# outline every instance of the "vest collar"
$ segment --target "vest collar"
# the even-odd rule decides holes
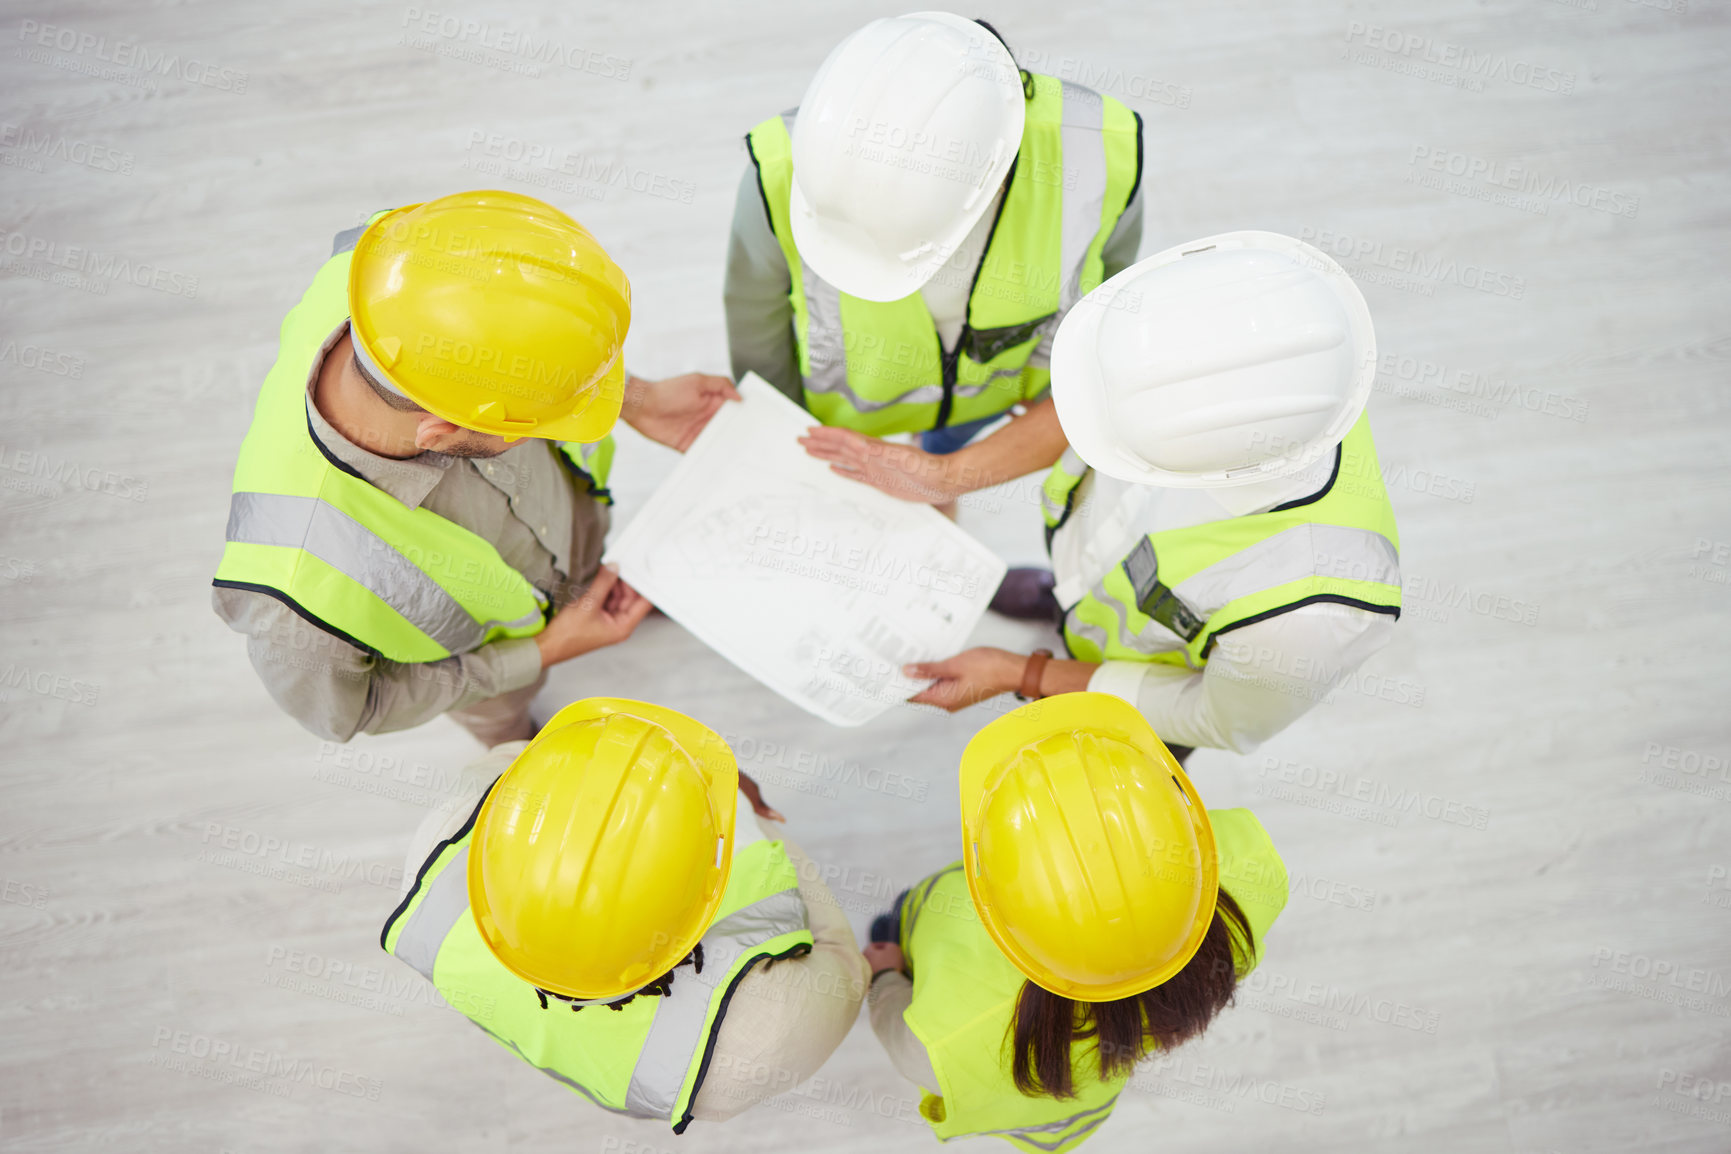
[[[1297,473],[1254,483],[1204,491],[1231,516],[1241,516],[1270,511],[1277,507],[1313,496],[1326,487],[1332,479],[1340,450],[1338,445],[1334,452],[1328,453]]]
[[[313,398],[316,381],[330,351],[350,329],[346,317],[324,341],[309,370],[306,392],[306,407],[310,430],[326,452],[370,484],[393,497],[410,509],[418,508],[457,459],[429,451],[408,459],[386,458],[357,446],[328,422],[318,410]]]

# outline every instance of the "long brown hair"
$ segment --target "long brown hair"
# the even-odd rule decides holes
[[[1253,958],[1256,944],[1247,918],[1233,898],[1221,888],[1214,915],[1198,950],[1178,973],[1148,991],[1122,999],[1095,1003],[1079,1002],[1050,992],[1028,980],[1023,985],[1006,1039],[1012,1050],[1015,1088],[1024,1095],[1068,1098],[1076,1095],[1071,1060],[1072,1043],[1078,1039],[1095,1038],[1103,1080],[1127,1073],[1153,1048],[1169,1049],[1201,1034],[1214,1017],[1232,1001],[1238,979],[1235,957]]]

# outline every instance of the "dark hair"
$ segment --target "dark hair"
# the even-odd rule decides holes
[[[704,963],[703,948],[700,941],[687,956],[672,969],[647,985],[614,1001],[599,1003],[614,1011],[621,1011],[638,996],[670,996],[676,969],[681,966],[691,964],[697,974],[701,974]],[[566,1003],[574,1013],[588,1007],[579,1000],[538,987],[534,987],[541,1009],[549,1009],[549,998]]]
[[[412,400],[384,386],[367,371],[357,355],[352,355],[352,364],[356,372],[386,404],[395,410],[403,412],[424,412],[424,408]]]
[[[993,25],[983,18],[975,18],[974,22],[988,31],[1004,48],[1014,61],[1013,51],[1001,33]],[[1025,99],[1032,100],[1034,93],[1034,87],[1031,72],[1018,66],[1018,74],[1021,81]]]
[[[1221,888],[1213,917],[1197,952],[1173,977],[1143,993],[1108,1002],[1079,1002],[1053,993],[1025,980],[1005,1040],[1013,1049],[1013,1076],[1016,1089],[1024,1095],[1068,1098],[1076,1095],[1071,1059],[1072,1044],[1076,1039],[1095,1038],[1102,1080],[1126,1074],[1152,1049],[1170,1049],[1202,1033],[1214,1017],[1232,1001],[1238,978],[1235,956],[1254,957],[1255,942],[1247,917],[1232,897]]]

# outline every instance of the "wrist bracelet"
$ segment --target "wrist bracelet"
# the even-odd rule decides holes
[[[1033,652],[1028,658],[1024,668],[1021,685],[1015,696],[1026,702],[1042,699],[1043,695],[1040,690],[1044,668],[1053,655],[1051,649],[1041,649]]]

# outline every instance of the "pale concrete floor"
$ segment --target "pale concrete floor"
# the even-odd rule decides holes
[[[996,4],[988,14],[1034,66],[1105,87],[1147,118],[1148,251],[1231,227],[1271,228],[1320,240],[1362,280],[1390,359],[1372,409],[1404,536],[1409,614],[1361,680],[1253,756],[1200,753],[1192,768],[1213,805],[1255,805],[1300,883],[1252,986],[1206,1039],[1142,1073],[1089,1150],[1713,1151],[1731,1148],[1731,779],[1725,648],[1731,644],[1727,236],[1731,151],[1725,9],[1681,0],[1413,4]],[[817,1080],[730,1124],[672,1134],[593,1110],[434,1005],[376,945],[407,835],[476,749],[450,723],[329,749],[276,712],[207,602],[235,451],[282,318],[341,230],[376,208],[486,184],[539,191],[587,221],[631,272],[638,302],[630,355],[638,373],[724,368],[720,260],[747,128],[792,103],[831,44],[884,5],[478,5],[439,13],[597,53],[525,76],[415,23],[418,6],[8,4],[2,121],[0,596],[6,622],[0,765],[0,1146],[15,1151],[934,1149],[863,1020]],[[728,731],[863,928],[892,890],[955,855],[954,759],[984,711],[948,718],[900,710],[866,730],[831,730],[752,683],[662,619],[625,647],[562,669],[543,705],[601,691],[658,699]],[[1015,562],[1039,554],[1027,487],[964,518]],[[38,240],[128,261],[139,280],[49,283]],[[666,468],[669,454],[626,436],[618,485],[625,517]],[[579,174],[487,169],[491,133]],[[621,184],[596,184],[586,161],[625,167]],[[908,798],[867,770],[910,775]]]

